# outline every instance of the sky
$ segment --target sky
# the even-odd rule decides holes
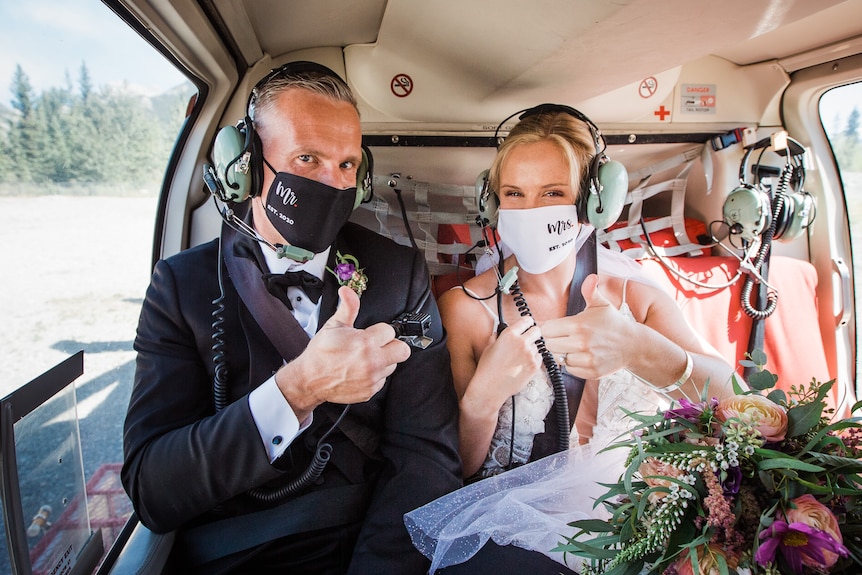
[[[185,78],[134,31],[99,0],[0,0],[0,102],[9,107],[12,97],[10,89],[16,66],[20,63],[37,95],[48,88],[65,86],[67,71],[77,88],[82,62],[86,62],[92,83],[96,87],[127,82],[129,86],[147,93],[160,93],[183,82]]]

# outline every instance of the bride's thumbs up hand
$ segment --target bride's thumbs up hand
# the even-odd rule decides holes
[[[626,366],[625,350],[633,347],[633,342],[626,341],[627,326],[630,322],[614,307],[598,287],[598,275],[592,274],[586,277],[581,288],[587,307],[578,315],[546,321],[541,328],[548,348],[560,364],[564,364],[570,373],[586,379],[594,379],[614,372]]]

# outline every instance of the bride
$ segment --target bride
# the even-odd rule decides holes
[[[695,334],[670,296],[640,277],[635,263],[590,242],[593,230],[586,220],[584,205],[590,186],[599,187],[598,165],[606,160],[603,140],[596,126],[578,111],[565,106],[545,104],[526,111],[500,147],[490,169],[483,213],[512,254],[440,298],[439,306],[446,331],[459,404],[460,446],[464,475],[470,485],[404,516],[415,546],[432,560],[431,573],[442,567],[441,573],[572,572],[560,563],[577,564],[550,549],[573,531],[566,523],[600,514],[592,502],[603,490],[596,482],[615,480],[623,468],[619,450],[597,455],[599,450],[631,426],[622,409],[652,412],[677,397],[697,398],[708,380],[710,397],[729,397],[732,368]],[[591,252],[599,274],[587,274]],[[516,277],[511,291],[503,288]]]

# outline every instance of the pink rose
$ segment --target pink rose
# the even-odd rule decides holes
[[[737,396],[721,401],[716,410],[717,417],[722,421],[726,421],[732,418],[737,418],[744,422],[754,426],[763,438],[768,442],[775,442],[783,440],[787,431],[788,419],[784,408],[761,395],[754,394]]]
[[[720,438],[704,436],[694,438],[686,437],[684,440],[685,443],[702,446],[714,447],[720,444]]]
[[[837,520],[830,510],[809,493],[796,498],[791,501],[796,507],[787,509],[785,513],[787,523],[800,522],[825,532],[842,545],[843,541]],[[830,551],[822,550],[826,563],[821,565],[807,555],[803,555],[803,563],[813,567],[830,568],[837,562],[838,555]]]
[[[659,461],[651,457],[644,460],[640,465],[638,470],[645,483],[651,488],[660,486],[669,488],[674,483],[666,479],[663,479],[657,476],[677,478],[681,475],[681,471],[677,468]],[[670,492],[666,491],[657,491],[649,494],[648,499],[653,504],[665,497]]]
[[[718,565],[717,556],[723,556],[729,568],[735,569],[738,564],[737,558],[733,556],[726,556],[723,549],[719,545],[711,543],[707,546],[703,545],[696,547],[698,564],[699,569],[697,574],[694,573],[688,550],[683,552],[673,565],[679,575],[720,575],[720,569]]]

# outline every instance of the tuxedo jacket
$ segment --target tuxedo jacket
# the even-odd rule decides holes
[[[157,262],[143,305],[135,341],[137,355],[135,380],[125,421],[123,484],[142,523],[155,532],[181,531],[273,506],[248,497],[248,490],[285,484],[306,469],[318,440],[333,424],[332,411],[315,410],[312,425],[295,439],[283,456],[271,464],[250,411],[247,395],[276,372],[285,362],[242,301],[220,259],[218,239]],[[367,509],[359,523],[330,531],[333,538],[355,540],[355,548],[342,561],[351,573],[422,573],[428,568],[425,559],[413,548],[403,523],[403,514],[462,485],[457,442],[457,406],[442,326],[434,298],[428,296],[429,278],[422,254],[349,222],[341,231],[331,251],[356,256],[368,279],[355,326],[362,329],[378,322],[390,322],[406,311],[421,310],[431,315],[433,345],[423,350],[412,348],[410,358],[399,365],[381,390],[366,403],[351,405],[349,418],[377,434],[380,449],[369,455],[337,427],[326,439],[333,447],[330,462],[315,483],[295,497],[344,485],[366,484],[370,489]],[[269,553],[300,562],[328,537],[326,532],[282,538],[268,544]],[[217,362],[227,381],[228,405],[217,412],[214,406],[214,320],[221,332],[223,357]],[[325,274],[319,325],[323,325],[336,309],[338,285],[334,275]],[[183,550],[178,543],[173,561],[182,566]],[[256,549],[239,555],[267,554]],[[216,300],[223,309],[215,318]]]

